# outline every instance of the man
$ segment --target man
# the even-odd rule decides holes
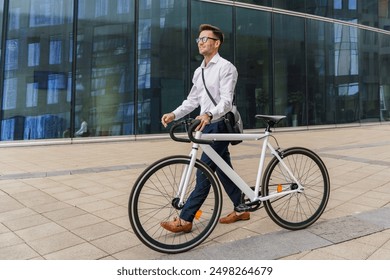
[[[200,115],[195,118],[201,121],[196,129],[205,133],[227,133],[226,127],[222,117],[231,110],[235,87],[237,81],[238,75],[237,71],[234,65],[219,55],[219,49],[224,40],[224,36],[221,30],[217,27],[203,23],[199,28],[199,36],[196,40],[200,54],[203,55],[204,59],[200,67],[196,69],[192,80],[193,84],[192,88],[186,100],[176,109],[172,112],[163,115],[161,119],[162,124],[166,127],[168,123],[183,117],[200,106]],[[162,222],[161,226],[165,229],[172,232],[190,232],[192,228],[192,222],[196,213],[200,208],[209,191],[210,187],[206,180],[196,180],[199,182],[207,182],[197,184],[194,190],[186,202],[180,214],[180,217],[168,222]],[[234,207],[240,204],[241,198],[241,191],[237,187],[215,164],[208,156],[203,153],[200,159],[208,164],[212,170],[216,172],[228,195],[233,203]],[[216,141],[211,146],[231,167],[230,154],[228,149],[229,141]],[[241,220],[246,220],[250,219],[250,212],[237,213],[234,211],[226,217],[220,219],[220,223],[232,223]],[[205,88],[202,77],[202,71],[204,71],[205,82],[208,89],[217,104],[215,107],[213,102],[208,95]],[[198,178],[205,175],[197,174]]]

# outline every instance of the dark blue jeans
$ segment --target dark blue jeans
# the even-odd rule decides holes
[[[180,214],[180,218],[186,221],[192,222],[196,213],[200,208],[205,200],[210,190],[210,183],[204,174],[198,170],[196,176],[196,185],[186,202]],[[216,173],[229,197],[235,206],[239,205],[241,200],[241,190],[227,177],[205,153],[203,153],[200,159],[204,162]],[[232,167],[229,150],[228,151],[229,142],[225,141],[215,141],[211,146],[226,162],[230,166]],[[203,133],[227,133],[224,121],[219,121],[208,125],[204,128]]]

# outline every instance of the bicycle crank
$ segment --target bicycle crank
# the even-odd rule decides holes
[[[247,212],[245,211],[253,212],[257,210],[261,205],[261,201],[257,201],[251,202],[249,198],[245,196],[244,192],[241,197],[241,203],[236,208],[235,206],[235,211],[240,212]],[[259,190],[258,194],[259,198],[261,196],[261,192]],[[254,192],[255,188],[254,186],[253,186],[251,187],[250,187]]]

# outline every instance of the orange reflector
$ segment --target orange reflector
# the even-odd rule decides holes
[[[279,193],[283,191],[283,188],[281,184],[280,183],[277,187],[277,192]]]
[[[195,215],[195,219],[199,220],[202,214],[202,210],[198,210]]]

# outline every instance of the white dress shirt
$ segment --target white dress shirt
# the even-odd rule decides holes
[[[237,82],[238,74],[236,67],[230,62],[222,57],[217,53],[211,60],[205,68],[203,60],[201,66],[196,69],[193,76],[193,85],[187,98],[178,108],[173,111],[176,120],[180,119],[200,106],[200,114],[204,114],[206,112],[211,112],[213,115],[213,121],[220,119],[224,115],[231,110],[235,88]],[[204,71],[205,82],[208,89],[218,106],[214,106],[214,105],[207,93],[204,86],[202,78],[202,67]]]
[[[82,134],[87,132],[88,130],[88,126],[87,122],[83,121],[81,124],[81,125],[80,129],[76,132],[75,133],[76,136],[82,136]]]

